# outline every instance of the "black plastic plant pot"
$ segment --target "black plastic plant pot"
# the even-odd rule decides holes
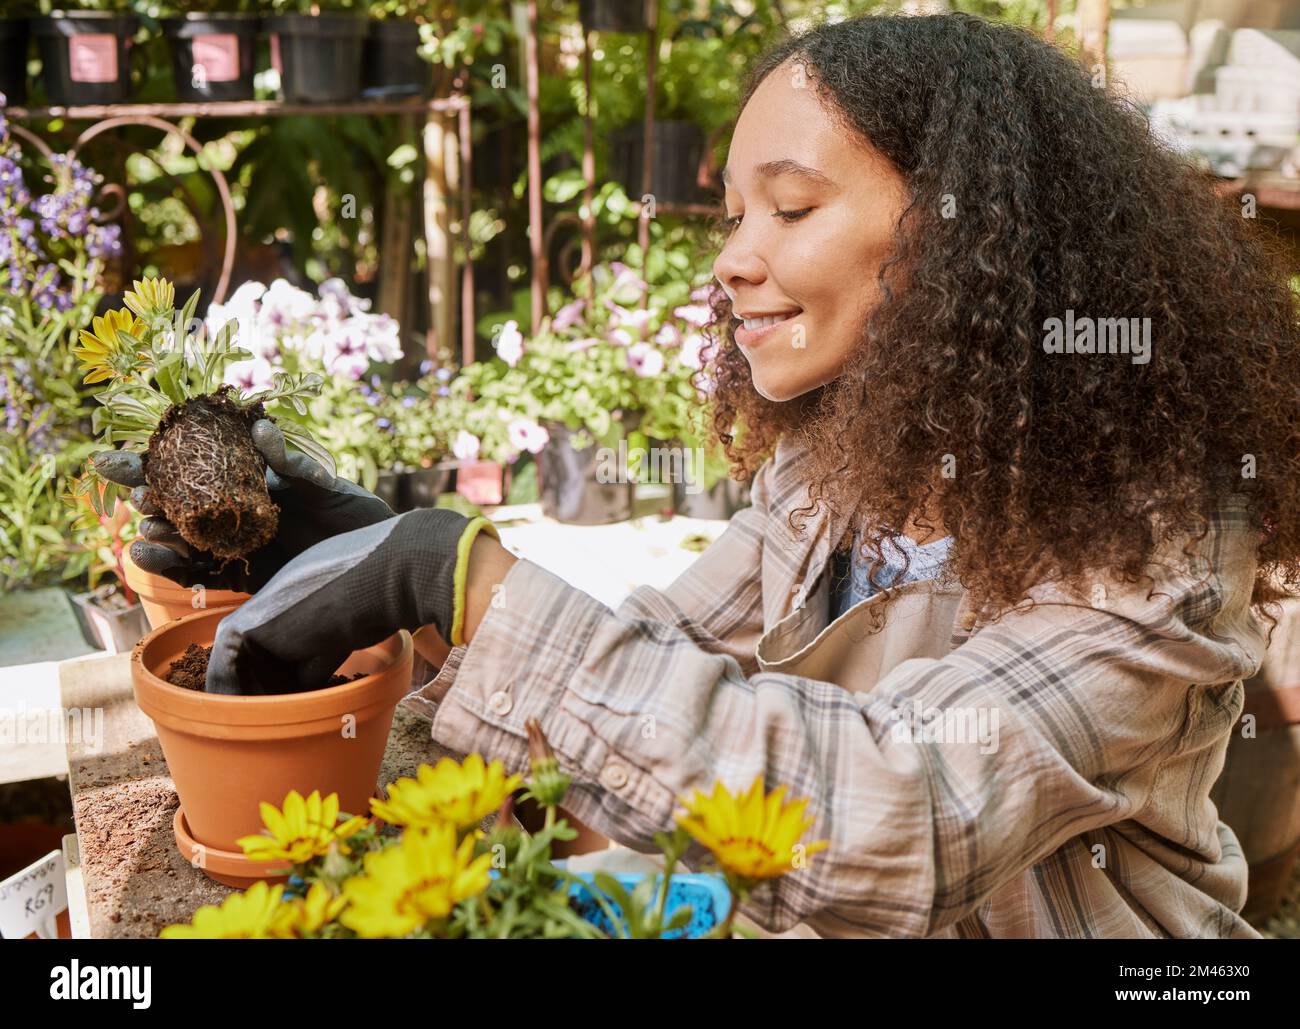
[[[650,191],[659,202],[674,203],[700,203],[709,200],[709,192],[698,185],[697,176],[706,141],[702,128],[690,121],[655,121],[653,133],[652,183]],[[634,122],[616,129],[611,135],[611,162],[617,179],[631,198],[638,199],[642,196],[642,166],[644,150],[644,122]]]
[[[454,463],[443,462],[433,466],[409,469],[403,477],[404,501],[409,509],[436,507],[439,496],[453,489]]]
[[[601,482],[598,477],[601,445],[596,442],[582,449],[574,449],[571,440],[576,431],[559,422],[544,422],[550,440],[536,456],[539,494],[543,514],[562,523],[584,525],[605,524],[627,520],[632,516],[635,496],[635,483]]]
[[[284,101],[294,103],[325,103],[355,100],[360,94],[363,45],[369,28],[369,21],[363,17],[346,14],[301,15],[291,14],[264,18],[262,25],[271,38],[272,63],[279,73]]]
[[[707,489],[701,487],[693,493],[684,482],[673,482],[673,506],[676,513],[684,517],[717,520],[728,520],[737,512],[750,504],[749,485],[727,477],[720,480]]]
[[[395,512],[400,513],[406,509],[401,502],[401,477],[396,471],[389,469],[379,470],[376,484],[372,492],[382,500]]]
[[[131,90],[129,54],[132,40],[139,23],[135,16],[93,11],[64,12],[56,11],[48,15],[30,19],[31,31],[38,41],[43,68],[43,81],[48,101],[56,106],[99,105],[125,102],[130,98]]]
[[[260,16],[253,14],[224,14],[190,13],[183,16],[163,19],[161,23],[170,45],[176,97],[181,102],[231,101],[252,99],[254,95],[255,52]]]
[[[645,8],[642,0],[580,0],[580,22],[587,31],[609,31],[633,33],[645,31],[646,27]]]
[[[26,103],[27,87],[26,81],[29,33],[27,20],[23,18],[0,18],[0,93],[4,98],[0,105],[7,106],[20,106]]]
[[[420,36],[417,23],[402,19],[371,20],[365,42],[363,56],[362,96],[377,98],[399,96],[427,96],[431,88],[431,66],[419,57]]]

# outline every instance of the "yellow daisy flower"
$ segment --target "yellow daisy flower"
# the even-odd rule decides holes
[[[134,347],[118,334],[124,331],[141,340],[146,331],[146,324],[127,310],[108,312],[92,319],[92,331],[82,329],[79,333],[80,345],[73,350],[82,366],[87,384],[108,380],[115,376],[128,374],[135,368],[138,356]]]
[[[294,908],[281,903],[284,885],[271,886],[260,880],[243,893],[234,893],[227,897],[220,906],[206,905],[196,911],[190,924],[169,925],[160,932],[160,939],[253,939],[288,938],[292,936],[291,920]]]
[[[462,830],[477,825],[483,818],[497,810],[505,798],[521,785],[521,775],[507,775],[504,765],[497,759],[486,765],[479,753],[471,753],[462,765],[445,756],[433,767],[423,763],[417,770],[417,779],[404,777],[389,785],[387,800],[371,799],[371,812],[394,826],[428,826],[447,821]]]
[[[709,849],[724,869],[750,883],[780,876],[798,867],[803,859],[828,847],[829,841],[801,844],[800,838],[814,822],[804,817],[808,800],[784,801],[786,787],[781,786],[769,794],[764,794],[763,779],[759,774],[747,792],[733,796],[721,782],[716,784],[710,797],[697,790],[691,800],[681,799],[689,813],[677,815],[678,824],[695,839]]]
[[[147,278],[133,282],[133,290],[124,293],[124,302],[129,309],[147,322],[163,317],[169,317],[174,307],[175,297],[174,284],[163,278]]]
[[[409,828],[397,845],[365,854],[363,874],[347,880],[341,888],[348,905],[338,920],[363,938],[404,937],[434,919],[446,918],[457,903],[485,891],[490,881],[491,852],[474,857],[475,839],[471,834],[458,845],[455,825],[445,822],[434,826]]]
[[[287,904],[293,913],[289,923],[295,934],[300,935],[319,932],[323,926],[335,920],[348,903],[344,897],[334,895],[321,881],[312,884],[305,898],[295,898]]]
[[[364,816],[355,816],[338,825],[339,799],[335,792],[322,800],[318,789],[305,799],[294,789],[285,798],[282,812],[267,802],[260,803],[260,813],[269,835],[261,834],[242,837],[237,841],[247,857],[260,861],[275,860],[296,864],[303,863],[328,852],[331,843],[338,842],[341,850],[347,853],[343,841],[360,830],[368,822]]]

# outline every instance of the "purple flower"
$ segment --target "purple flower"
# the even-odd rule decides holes
[[[400,402],[402,407],[406,408],[410,408],[416,405],[418,401],[416,397],[412,396],[404,396]]]
[[[422,377],[427,375],[433,370],[433,363],[431,359],[426,359],[419,364],[419,373]]]
[[[579,322],[586,303],[583,299],[579,298],[563,306],[557,311],[552,320],[552,328],[556,330],[563,330],[571,327]]]

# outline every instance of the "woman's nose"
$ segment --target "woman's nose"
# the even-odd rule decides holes
[[[737,285],[742,282],[752,285],[761,283],[766,275],[765,262],[752,242],[742,237],[739,228],[727,241],[714,261],[713,269],[715,277],[734,302]]]

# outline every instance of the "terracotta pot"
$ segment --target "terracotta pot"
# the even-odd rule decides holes
[[[138,596],[152,630],[175,619],[193,614],[197,610],[237,606],[250,598],[250,594],[230,590],[210,589],[192,589],[181,586],[164,577],[143,571],[131,560],[128,546],[123,553],[123,563],[127,584]]]
[[[276,865],[244,861],[237,839],[261,832],[260,801],[281,805],[288,791],[338,793],[342,812],[367,816],[397,703],[409,689],[413,656],[412,636],[403,630],[380,644],[354,652],[339,670],[343,674],[367,673],[363,679],[315,691],[248,697],[206,694],[175,687],[161,678],[189,644],[211,645],[220,620],[236,608],[204,610],[161,626],[139,643],[132,654],[132,678],[137,705],[153,722],[183,808],[174,825],[181,852],[216,880],[234,886],[275,875]],[[197,862],[192,855],[195,843],[202,848]]]

